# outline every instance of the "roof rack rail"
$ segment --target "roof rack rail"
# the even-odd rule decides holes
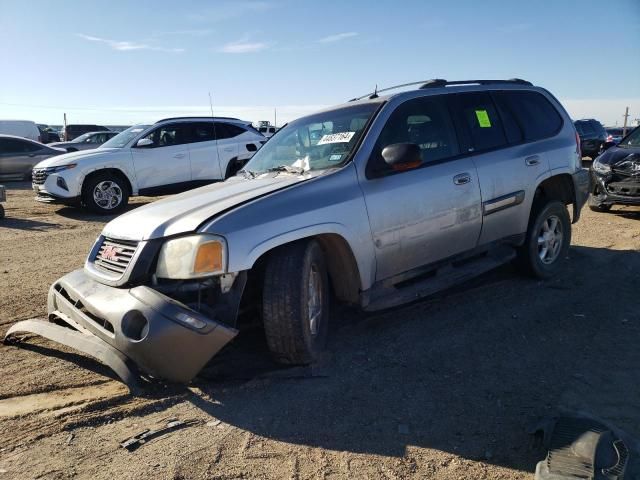
[[[512,78],[513,79],[501,80],[469,80],[449,81],[442,79],[433,79],[426,82],[420,87],[422,89],[443,87],[453,85],[458,85],[477,84],[481,85],[502,84],[516,84],[532,86],[531,82],[522,79]]]
[[[360,100],[366,98],[372,99],[377,98],[379,93],[410,86],[420,85],[420,89],[445,87],[451,85],[455,85],[478,84],[482,85],[495,84],[518,84],[531,86],[532,83],[523,79],[513,78],[514,79],[500,80],[474,80],[448,81],[444,79],[432,79],[402,84],[384,88],[385,89],[377,89],[373,92],[349,100],[349,102]]]
[[[210,120],[213,118],[215,120],[228,120],[241,121],[243,120],[233,117],[224,117],[214,116],[216,117],[208,116],[183,116],[179,117],[170,117],[161,119],[154,123],[158,123],[171,120],[193,119],[197,119]]]

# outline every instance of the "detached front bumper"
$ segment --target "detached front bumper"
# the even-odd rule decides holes
[[[84,352],[109,366],[134,392],[135,386],[135,376],[132,372],[131,363],[135,364],[140,370],[154,377],[181,383],[189,382],[213,356],[237,335],[238,331],[190,309],[184,305],[146,286],[140,286],[129,289],[112,287],[96,282],[82,270],[76,270],[56,281],[49,290],[48,303],[48,320],[26,320],[13,325],[6,334],[5,341],[15,338],[16,334],[27,332],[34,333]]]
[[[591,170],[592,194],[593,198],[592,201],[599,205],[640,205],[640,176],[632,177],[625,177],[614,174],[599,174]]]

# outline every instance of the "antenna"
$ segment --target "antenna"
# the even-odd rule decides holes
[[[215,136],[216,150],[217,156],[222,178],[223,181],[226,174],[226,164],[225,167],[225,172],[222,171],[222,165],[219,150],[218,138],[216,129],[216,125],[213,108],[211,92],[209,90],[208,94],[213,128],[214,138]]]

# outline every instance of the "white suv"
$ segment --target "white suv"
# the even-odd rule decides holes
[[[40,162],[33,168],[33,187],[38,201],[76,205],[82,205],[98,213],[116,213],[126,206],[131,195],[159,195],[178,192],[227,178],[235,174],[265,142],[266,138],[253,128],[248,122],[226,117],[184,117],[163,119],[152,125],[136,125],[124,131],[94,150],[70,153]]]

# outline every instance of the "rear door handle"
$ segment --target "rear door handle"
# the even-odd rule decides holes
[[[462,173],[453,177],[453,183],[456,185],[462,185],[467,184],[471,182],[471,177],[469,173]]]
[[[533,155],[525,158],[525,162],[527,166],[534,166],[540,164],[540,157],[537,155]]]
[[[186,155],[182,153],[177,153],[179,154],[174,155],[174,158],[181,159],[185,157]]]

